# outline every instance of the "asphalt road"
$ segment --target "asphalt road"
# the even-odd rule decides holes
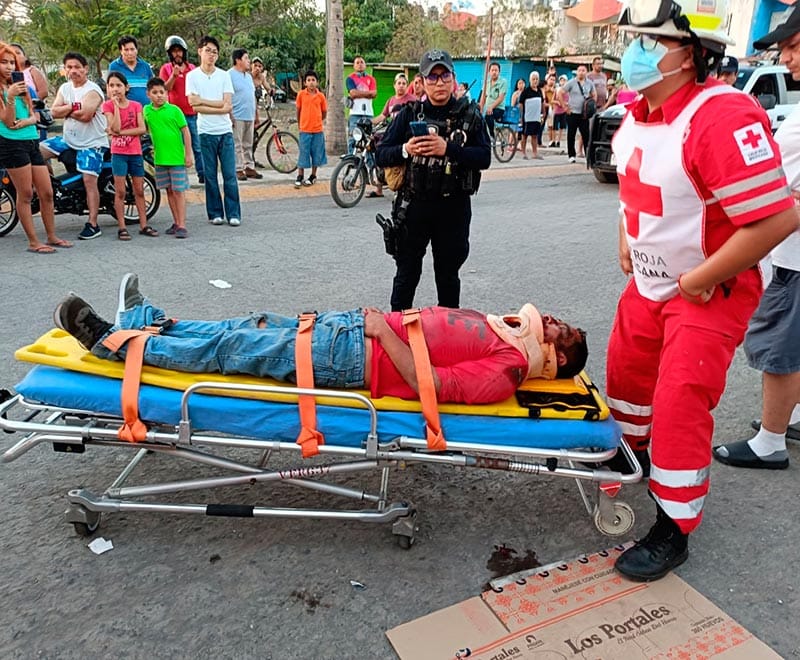
[[[535,553],[543,564],[602,549],[615,543],[596,532],[570,481],[419,466],[392,476],[394,499],[411,498],[420,510],[420,533],[412,550],[399,550],[388,527],[348,523],[213,518],[130,513],[105,516],[100,533],[116,547],[97,557],[62,519],[65,491],[82,485],[102,492],[130,456],[97,448],[78,456],[55,454],[44,446],[0,467],[3,572],[0,576],[0,655],[4,658],[393,658],[384,630],[475,595],[492,575],[486,564],[496,544]],[[113,316],[118,278],[127,271],[139,272],[143,291],[179,318],[214,318],[263,308],[283,313],[387,304],[393,269],[373,216],[388,209],[388,200],[365,200],[353,210],[338,209],[326,195],[326,181],[311,190],[289,191],[289,180],[277,191],[246,196],[241,228],[209,226],[201,205],[189,207],[189,240],[135,236],[130,243],[117,242],[110,217],[100,223],[108,230],[101,238],[49,256],[27,254],[20,229],[0,241],[3,322],[0,326],[0,386],[12,386],[29,368],[13,359],[13,351],[50,328],[53,306],[70,289],[82,294],[107,316]],[[550,167],[555,157],[534,168],[490,172],[474,204],[472,254],[463,271],[463,305],[487,311],[511,311],[529,300],[582,326],[590,335],[589,371],[598,383],[604,383],[604,351],[617,296],[625,281],[616,264],[616,187],[598,184],[579,167]],[[791,469],[775,473],[744,472],[714,464],[704,523],[691,540],[691,558],[677,573],[785,657],[800,656],[800,581],[797,576],[800,446],[790,446]],[[728,389],[716,413],[718,441],[744,437],[760,407],[760,379],[738,354],[731,369]],[[205,501],[325,505],[327,498],[294,490],[249,488],[210,495]],[[182,464],[146,460],[134,477],[150,481],[186,477]],[[637,535],[647,530],[655,513],[642,485],[622,493],[638,513]],[[421,305],[436,303],[429,263],[416,302]],[[58,219],[63,236],[76,236],[83,220],[67,216]],[[378,473],[346,480],[375,487]],[[163,231],[169,224],[166,207],[157,215],[156,226]],[[217,278],[233,285],[224,291],[208,284]],[[3,436],[3,448],[17,439]]]

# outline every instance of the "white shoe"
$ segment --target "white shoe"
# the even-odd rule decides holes
[[[569,160],[570,163],[574,163],[576,162],[576,158],[574,157],[570,157]]]
[[[220,217],[216,217],[209,220],[209,222],[213,225],[220,225],[224,224],[224,219]]]
[[[227,223],[231,226],[236,227],[240,226],[241,222],[239,218],[230,218]]]

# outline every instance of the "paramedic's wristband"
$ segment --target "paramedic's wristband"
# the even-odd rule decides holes
[[[677,282],[680,293],[685,297],[689,299],[694,303],[704,305],[706,301],[703,299],[702,294],[692,294],[689,292],[682,286],[681,282],[682,274],[678,278],[678,282]]]

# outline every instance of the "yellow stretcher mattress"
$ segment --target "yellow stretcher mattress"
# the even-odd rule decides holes
[[[474,415],[552,419],[605,420],[609,415],[608,408],[588,376],[584,372],[572,379],[530,379],[521,385],[515,396],[496,404],[474,405],[439,403],[441,413],[463,415]],[[54,328],[31,344],[16,351],[15,358],[21,361],[57,367],[62,369],[118,379],[123,379],[124,363],[100,359],[83,349],[70,334]],[[175,390],[183,390],[200,381],[241,384],[286,386],[282,382],[245,375],[224,375],[216,373],[189,373],[162,369],[145,365],[142,370],[142,383]],[[419,402],[389,397],[372,400],[378,410],[418,412],[422,409]],[[219,391],[220,395],[294,403],[298,397],[290,394],[284,394]],[[323,405],[359,407],[357,403],[344,400],[319,397],[318,402]],[[369,391],[355,390],[368,397]]]

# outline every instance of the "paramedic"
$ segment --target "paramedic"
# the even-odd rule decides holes
[[[657,520],[647,535],[619,557],[616,568],[631,579],[643,581],[659,579],[688,558],[688,535],[699,525],[709,485],[713,423],[711,412],[723,394],[727,369],[763,290],[757,262],[798,227],[798,219],[766,114],[750,96],[708,77],[730,41],[724,30],[727,2],[717,2],[712,13],[705,12],[699,0],[631,1],[620,16],[620,27],[634,35],[621,60],[623,79],[643,96],[630,106],[613,142],[620,182],[621,210],[619,257],[622,271],[633,276],[621,295],[609,343],[607,389],[609,407],[632,448],[643,454],[651,444],[650,494],[657,504]]]
[[[517,387],[528,377],[571,377],[583,369],[587,356],[584,332],[548,315],[542,315],[529,303],[514,316],[485,315],[475,311],[434,307],[421,310],[421,320],[433,370],[438,401],[474,404],[502,401],[513,395]],[[116,358],[101,342],[114,330],[160,325],[162,332],[151,337],[145,347],[144,362],[149,365],[186,372],[241,373],[295,383],[295,341],[299,320],[267,312],[218,322],[190,321],[168,322],[164,313],[139,294],[137,277],[129,273],[120,284],[120,306],[114,326],[100,318],[88,304],[71,293],[55,310],[55,324],[75,337],[86,348],[100,358],[124,359],[124,347]],[[320,313],[312,332],[312,357],[316,387],[369,388],[373,397],[389,396],[417,399],[417,381],[402,312],[385,314],[371,307],[364,310]]]
[[[466,98],[456,99],[454,95],[454,66],[449,53],[439,50],[431,50],[422,56],[419,72],[424,76],[425,101],[407,104],[395,117],[377,148],[376,161],[379,166],[405,166],[405,180],[393,204],[393,221],[403,224],[403,237],[393,255],[397,265],[391,296],[391,310],[396,311],[411,308],[421,275],[423,259],[429,242],[433,256],[433,265],[439,306],[457,308],[460,301],[459,270],[468,257],[471,208],[470,196],[477,192],[480,180],[480,170],[489,168],[491,158],[491,148],[484,121],[477,106]],[[428,135],[412,136],[411,121],[421,121],[427,124]]]

